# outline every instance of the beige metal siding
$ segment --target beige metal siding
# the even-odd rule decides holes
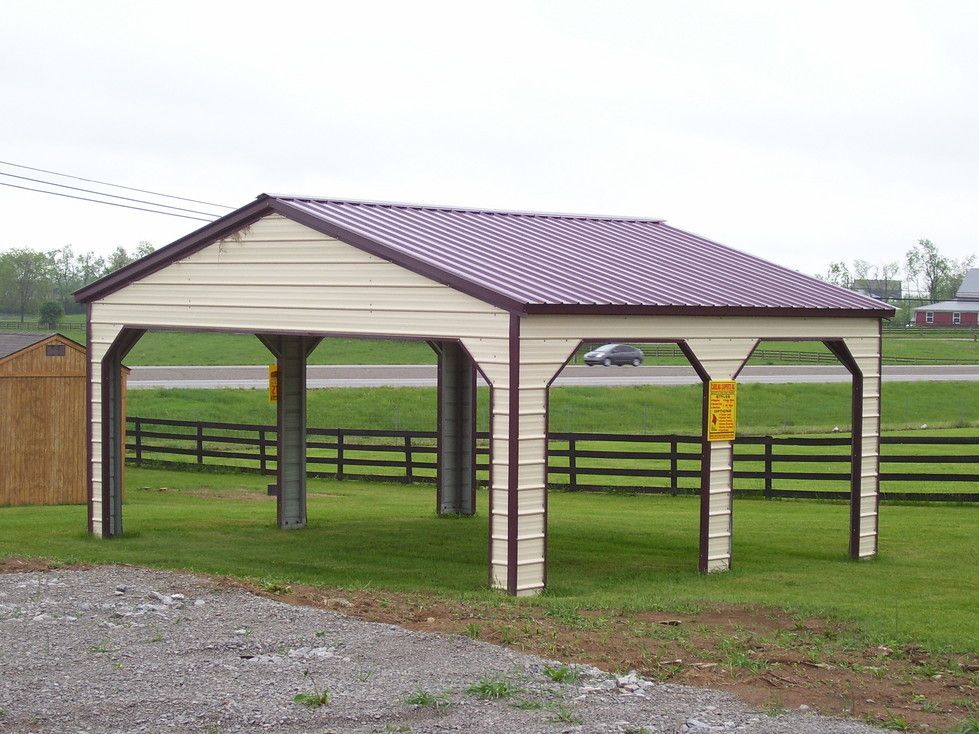
[[[470,339],[498,345],[503,335],[504,355],[510,317],[506,312],[278,215],[270,215],[228,238],[215,243],[92,303],[92,407],[93,425],[92,498],[95,533],[101,533],[101,361],[124,326],[155,328],[281,333],[300,332],[311,333]]]
[[[517,551],[516,590],[519,596],[537,593],[544,587],[546,536],[546,430],[547,386],[577,345],[577,339],[538,341],[520,341],[519,410],[520,443],[518,453],[517,486],[511,489],[509,483],[510,372],[507,357],[510,343],[506,339],[488,340],[466,340],[464,344],[480,365],[493,388],[491,406],[493,484],[491,488],[491,576],[494,587],[506,589],[507,585],[509,526],[508,491],[517,491]]]
[[[302,332],[430,337],[491,336],[506,332],[509,315],[499,309],[280,216],[270,215],[231,237],[215,243],[97,301],[99,322],[152,327],[238,330],[244,332]]]
[[[861,445],[859,527],[858,555],[861,559],[876,556],[878,544],[879,463],[881,412],[881,381],[879,356],[880,342],[878,336],[858,338],[849,338],[845,342],[863,374],[863,398],[862,402],[863,432]]]
[[[526,317],[520,334],[525,339],[573,338],[594,341],[638,340],[645,339],[688,340],[700,338],[719,339],[814,339],[856,337],[877,337],[879,320],[875,319],[814,317],[760,317],[652,316],[635,316],[546,315]]]

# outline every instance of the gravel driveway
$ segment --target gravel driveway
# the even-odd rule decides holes
[[[0,732],[238,732],[243,731],[308,732],[704,732],[864,733],[884,731],[858,722],[844,722],[801,712],[769,718],[721,692],[644,681],[632,675],[618,677],[590,668],[578,668],[579,679],[556,683],[544,672],[550,661],[461,637],[413,632],[395,626],[365,622],[328,611],[287,605],[192,575],[121,567],[0,574]],[[314,708],[294,701],[295,696],[328,690],[330,702]],[[507,694],[495,699],[480,696],[492,693]]]

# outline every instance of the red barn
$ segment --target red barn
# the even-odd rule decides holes
[[[979,324],[979,267],[968,271],[958,291],[954,300],[947,301],[926,305],[915,309],[915,325],[919,326],[952,328],[957,327],[976,328]]]

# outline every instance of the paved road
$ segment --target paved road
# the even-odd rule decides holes
[[[267,384],[267,368],[263,366],[133,366],[129,381],[129,388],[265,388]],[[431,365],[310,365],[307,382],[309,388],[346,387],[408,386],[432,387],[436,385],[435,367]],[[568,366],[554,383],[559,386],[682,385],[700,383],[692,368],[681,366],[621,367],[596,367]],[[850,377],[844,368],[833,366],[753,366],[745,369],[739,379],[744,383],[807,383],[848,382]],[[979,381],[979,365],[951,366],[897,366],[884,368],[884,381]]]

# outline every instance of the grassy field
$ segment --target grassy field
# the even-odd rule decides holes
[[[979,650],[979,618],[975,613],[975,589],[979,587],[979,509],[966,507],[889,507],[882,513],[881,557],[868,563],[846,561],[847,507],[828,503],[740,501],[737,507],[734,572],[702,578],[696,572],[698,506],[696,498],[596,495],[553,492],[550,499],[549,592],[540,599],[516,602],[481,590],[486,584],[486,492],[479,491],[479,513],[475,518],[446,520],[435,517],[431,487],[310,481],[309,528],[286,533],[274,529],[275,501],[264,496],[264,478],[127,469],[126,535],[107,543],[87,537],[83,507],[1,508],[0,554],[38,555],[66,562],[126,563],[357,589],[432,592],[450,597],[559,608],[576,607],[680,611],[705,601],[771,605],[801,614],[817,614],[854,621],[867,640],[883,644],[915,642],[931,649],[973,653]]]
[[[557,387],[551,389],[550,424],[551,431],[633,433],[700,433],[701,389],[697,386],[630,386],[626,387]],[[847,431],[850,417],[850,386],[845,384],[790,384],[772,385],[746,384],[739,388],[738,429],[743,435],[829,433],[837,426]],[[436,400],[434,388],[382,388],[317,389],[308,391],[308,425],[321,427],[370,428],[397,430],[434,430]],[[149,389],[128,391],[128,414],[148,417],[250,423],[275,423],[274,405],[269,403],[263,390],[211,390]],[[979,393],[967,383],[943,382],[892,382],[883,384],[883,427],[887,430],[913,429],[925,424],[931,427],[979,427]],[[486,430],[488,390],[480,389],[478,416],[480,430]]]

